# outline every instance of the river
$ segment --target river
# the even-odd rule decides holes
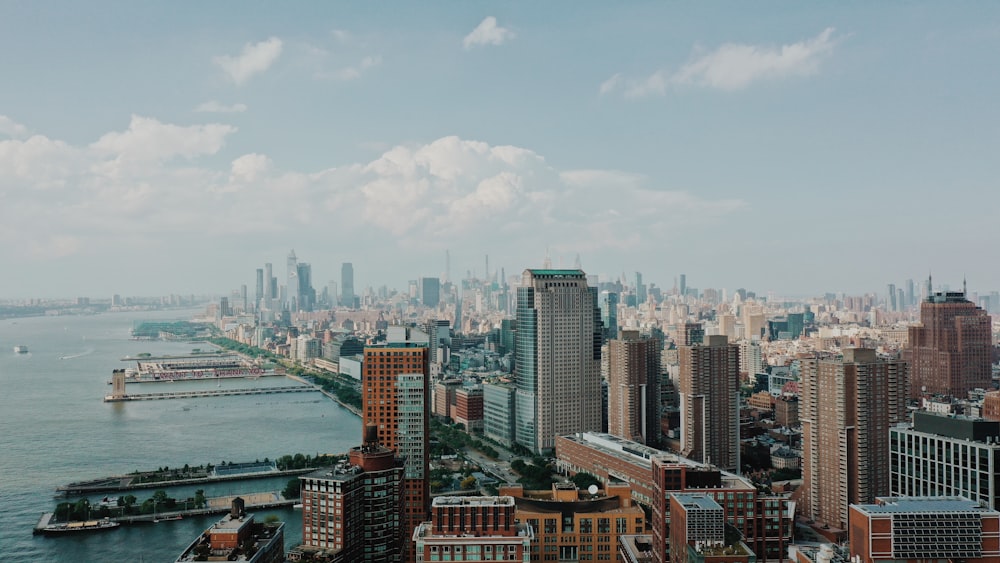
[[[128,336],[134,322],[145,320],[188,320],[200,310],[100,314],[89,316],[56,316],[0,320],[0,560],[19,562],[138,562],[170,562],[219,515],[133,526],[87,535],[48,538],[31,534],[41,514],[55,508],[55,487],[74,481],[161,467],[261,460],[288,454],[341,453],[361,442],[360,420],[319,393],[295,393],[112,403],[103,403],[112,369],[128,366],[118,359],[139,354],[183,354],[207,345],[182,342],[133,341]],[[202,487],[209,496],[282,489],[287,478],[258,481],[234,481]],[[285,549],[301,542],[301,512],[281,509],[260,512],[259,519],[273,513],[286,522]],[[131,393],[218,388],[215,382],[129,384]],[[256,380],[233,379],[220,382],[224,389],[295,384],[285,378],[267,377]],[[167,490],[179,499],[193,494],[186,489]],[[141,501],[152,495],[153,489],[132,492]],[[27,345],[29,354],[14,354],[14,345]]]

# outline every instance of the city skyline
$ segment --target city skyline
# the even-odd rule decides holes
[[[12,272],[4,298],[222,291],[234,284],[234,270],[251,272],[266,260],[278,264],[291,247],[312,264],[316,283],[337,279],[337,264],[354,262],[358,288],[444,274],[445,251],[450,250],[453,280],[485,257],[510,272],[541,265],[547,254],[555,266],[570,267],[578,254],[587,273],[610,276],[637,271],[666,288],[683,272],[693,287],[751,287],[760,293],[803,295],[816,291],[864,293],[935,271],[952,280],[966,273],[974,290],[991,289],[1000,267],[989,261],[989,225],[999,200],[991,164],[998,147],[1000,82],[988,72],[1000,47],[1000,6],[961,10],[925,2],[896,6],[805,6],[788,3],[773,12],[716,3],[696,6],[573,4],[302,6],[295,10],[261,4],[216,3],[198,8],[198,18],[167,5],[105,3],[0,6],[0,48],[13,55],[0,61],[6,87],[0,94],[0,263]]]

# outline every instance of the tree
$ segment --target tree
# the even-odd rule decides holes
[[[299,479],[292,479],[287,482],[285,487],[282,492],[282,496],[286,499],[292,499],[300,497],[301,483]]]
[[[572,476],[569,480],[577,486],[581,490],[587,490],[592,485],[596,485],[601,488],[604,484],[595,476],[589,473],[581,472]]]
[[[470,475],[463,479],[460,483],[461,488],[464,490],[470,490],[474,488],[476,484],[476,478]]]
[[[195,507],[198,508],[202,508],[207,504],[207,500],[204,494],[204,490],[198,489],[195,493],[194,499]]]

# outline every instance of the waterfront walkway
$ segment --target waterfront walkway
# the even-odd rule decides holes
[[[160,488],[241,480],[250,480],[287,475],[292,476],[299,475],[318,469],[313,468],[282,470],[271,472],[258,472],[180,479],[143,482],[134,482],[138,475],[115,476],[80,482],[70,483],[69,485],[57,487],[56,492],[71,496],[110,492],[117,492],[141,489]]]
[[[225,396],[271,394],[279,393],[312,392],[317,390],[311,386],[282,386],[280,387],[272,387],[241,389],[220,389],[204,391],[186,391],[140,394],[129,394],[120,396],[110,395],[105,396],[104,402],[116,402],[150,400],[183,399]]]
[[[326,396],[358,417],[362,417],[361,411],[356,407],[342,401],[334,394],[326,391],[319,385],[312,383],[301,377],[292,374],[288,374],[285,376],[310,387]]]

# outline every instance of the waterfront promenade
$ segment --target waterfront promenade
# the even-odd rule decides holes
[[[300,475],[318,469],[314,468],[281,470],[262,473],[247,473],[218,476],[214,476],[146,482],[133,482],[138,476],[132,475],[115,476],[92,480],[73,483],[55,488],[57,492],[70,496],[110,492],[117,492],[133,490],[159,488],[216,483],[230,481],[259,479],[263,478]]]

